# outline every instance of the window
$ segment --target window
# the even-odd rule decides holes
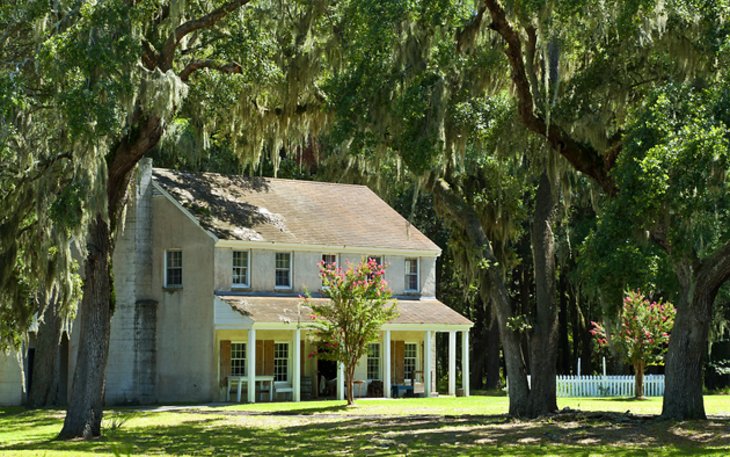
[[[383,265],[381,256],[367,256],[367,260],[369,261],[371,259],[375,260],[375,262],[379,265]]]
[[[249,251],[233,251],[232,270],[232,282],[234,286],[245,287],[249,287]]]
[[[405,289],[408,291],[419,291],[419,273],[418,268],[419,264],[417,258],[411,258],[405,260]]]
[[[382,259],[382,257],[380,256],[367,256],[366,259],[368,262],[369,264],[370,260],[374,260],[378,266],[383,266]],[[368,275],[369,279],[372,279],[374,275],[372,273]]]
[[[322,262],[323,262],[325,266],[329,266],[333,264],[337,264],[337,255],[335,254],[322,254]]]
[[[235,342],[231,344],[231,376],[246,376],[246,343],[235,343]]]
[[[288,381],[288,357],[289,343],[275,343],[274,356],[274,371],[275,381]]]
[[[182,250],[167,250],[165,257],[165,287],[182,287]]]
[[[275,262],[275,288],[291,288],[291,253],[276,253]]]
[[[414,379],[416,369],[417,351],[417,343],[405,343],[404,354],[404,379]]]
[[[371,380],[380,380],[380,343],[372,343],[368,345],[367,362],[367,378]]]

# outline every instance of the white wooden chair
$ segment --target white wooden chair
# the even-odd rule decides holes
[[[279,381],[274,383],[274,397],[276,400],[279,393],[290,394],[293,401],[293,386],[287,382],[283,382]]]

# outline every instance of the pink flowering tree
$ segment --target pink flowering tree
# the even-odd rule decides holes
[[[676,311],[672,303],[666,303],[651,301],[638,291],[628,291],[623,301],[618,328],[608,328],[604,325],[594,322],[591,332],[600,347],[611,347],[629,363],[633,366],[635,374],[635,398],[643,398],[644,391],[643,386],[644,371],[647,366],[654,365],[662,365],[664,361],[664,355],[667,351],[671,330],[674,324]]]
[[[377,340],[382,325],[397,316],[396,303],[384,277],[384,267],[371,258],[356,265],[349,265],[343,269],[334,264],[326,264],[320,261],[320,273],[323,295],[329,299],[328,303],[315,303],[307,292],[303,303],[313,310],[312,318],[319,337],[329,350],[320,356],[343,363],[345,371],[347,405],[353,405],[353,384],[355,367],[360,359],[365,356],[368,344]]]

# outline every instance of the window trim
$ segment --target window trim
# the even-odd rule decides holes
[[[404,268],[405,272],[404,277],[405,282],[404,287],[404,292],[420,292],[420,259],[416,257],[412,258],[404,258]],[[416,266],[416,270],[415,274],[416,278],[416,289],[409,288],[409,277],[413,274],[409,272],[407,266],[409,261],[415,261]]]
[[[292,347],[291,341],[276,341],[275,339],[274,344],[274,382],[292,383],[291,365],[292,351]],[[276,344],[283,344],[287,345],[287,352],[286,363],[286,380],[277,380],[276,377],[277,374],[276,369],[277,354],[276,349]]]
[[[230,368],[231,376],[235,376],[246,377],[248,368],[247,352],[248,350],[247,345],[247,341],[231,341],[231,354],[230,361],[231,365]],[[243,356],[244,354],[243,361],[244,359],[243,368],[243,374],[237,375],[233,373],[233,344],[242,344],[244,347]]]
[[[252,254],[250,249],[246,250],[232,249],[231,266],[231,273],[232,271],[231,286],[233,288],[251,288],[251,260]],[[235,283],[234,281],[235,275],[233,275],[233,269],[236,268],[233,260],[236,252],[244,252],[247,254],[246,271],[246,283]]]
[[[281,251],[279,252],[275,252],[274,259],[274,290],[293,290],[293,260],[294,256],[292,251],[286,252]],[[281,286],[276,284],[276,278],[278,270],[276,263],[276,258],[278,254],[289,254],[288,282],[289,284],[286,286]]]
[[[183,289],[183,252],[181,248],[173,248],[171,249],[165,249],[163,257],[163,287],[166,289]],[[180,252],[180,284],[169,284],[168,271],[168,254],[174,252]]]

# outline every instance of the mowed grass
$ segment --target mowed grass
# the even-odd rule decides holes
[[[508,404],[506,397],[473,396],[468,398],[449,398],[386,400],[360,400],[355,407],[347,408],[343,402],[325,401],[294,403],[263,403],[248,405],[176,406],[146,409],[122,408],[105,411],[105,436],[92,442],[54,440],[62,424],[64,412],[59,410],[28,411],[22,408],[0,408],[0,456],[95,456],[130,455],[259,456],[418,455],[566,455],[570,456],[615,455],[730,455],[730,396],[706,396],[705,401],[707,412],[714,417],[707,421],[669,422],[623,414],[627,411],[643,415],[659,414],[662,399],[642,400],[587,398],[560,399],[559,406],[585,412],[571,412],[533,421],[512,420],[505,416]]]

